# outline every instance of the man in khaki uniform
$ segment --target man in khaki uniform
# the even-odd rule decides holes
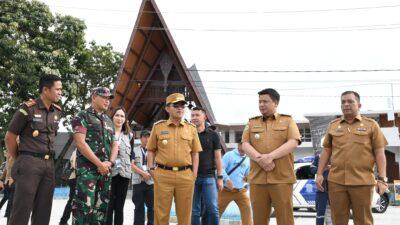
[[[371,210],[371,204],[374,186],[376,184],[376,190],[381,196],[387,188],[386,167],[386,160],[384,150],[387,142],[377,123],[372,119],[360,115],[359,110],[361,106],[359,94],[353,91],[347,91],[341,94],[341,105],[343,116],[332,121],[328,126],[323,145],[324,149],[320,158],[316,181],[318,189],[324,191],[322,184],[324,167],[331,161],[331,167],[328,179],[328,190],[333,222],[336,225],[347,225],[349,220],[349,212],[351,207],[353,214],[353,220],[355,225],[373,225],[373,220]],[[377,183],[374,176],[374,165],[375,161],[378,169]]]
[[[184,96],[179,93],[170,94],[166,99],[166,106],[165,108],[169,115],[169,119],[156,122],[153,127],[147,146],[148,152],[148,160],[147,162],[150,173],[154,179],[154,225],[168,225],[172,200],[174,198],[179,225],[191,225],[192,202],[193,198],[194,184],[197,174],[199,159],[198,153],[202,150],[197,131],[195,126],[183,119],[186,103]],[[154,167],[154,160],[157,164],[157,168]]]
[[[294,173],[294,158],[292,153],[301,142],[298,128],[295,122],[290,116],[277,113],[277,107],[279,103],[280,97],[279,93],[274,89],[268,88],[259,92],[259,109],[262,115],[256,117],[250,118],[244,130],[242,138],[242,147],[251,160],[250,169],[248,180],[250,184],[250,198],[253,211],[254,225],[268,225],[271,211],[271,206],[274,206],[278,225],[294,225],[292,199],[293,185],[296,181]]]

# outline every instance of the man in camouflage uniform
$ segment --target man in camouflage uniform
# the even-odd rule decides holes
[[[75,196],[73,202],[73,224],[79,225],[84,224],[96,225],[105,224],[106,218],[107,208],[110,196],[111,178],[110,169],[115,164],[115,160],[118,152],[115,138],[114,137],[114,127],[111,119],[105,113],[113,97],[108,88],[102,87],[92,89],[91,102],[91,107],[78,113],[72,120],[72,127],[74,131],[74,140],[79,151],[77,153],[77,166],[76,170],[77,180]]]

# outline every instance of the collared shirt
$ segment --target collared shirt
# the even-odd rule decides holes
[[[377,122],[372,119],[360,115],[359,114],[351,125],[343,117],[333,120],[328,126],[323,145],[326,148],[331,148],[332,152],[331,159],[331,169],[328,177],[328,181],[344,185],[371,185],[375,184],[374,169],[375,158],[374,153],[374,149],[382,148],[387,145],[387,141],[377,123]]]
[[[198,133],[201,144],[203,151],[199,153],[199,158],[198,177],[202,177],[215,176],[216,165],[215,164],[215,151],[220,151],[221,149],[220,141],[219,136],[217,133],[209,128],[206,128],[203,132],[199,133]]]
[[[147,146],[148,151],[153,151],[157,152],[156,155],[155,160],[157,164],[161,164],[167,166],[175,167],[176,166],[185,166],[192,165],[192,160],[191,153],[199,152],[203,151],[202,150],[198,135],[196,127],[192,124],[186,121],[181,121],[177,127],[171,120],[162,120],[155,123],[152,129]]]
[[[242,142],[247,142],[256,149],[255,150],[262,154],[267,154],[277,149],[291,139],[297,140],[301,144],[301,136],[298,128],[295,122],[290,116],[282,114],[276,113],[267,119],[261,116],[250,118],[243,132],[242,138]],[[271,171],[267,172],[260,167],[255,161],[251,160],[250,166],[249,183],[256,184],[296,183],[294,171],[294,158],[293,153],[291,153],[278,159],[274,160],[275,168]]]
[[[112,143],[116,140],[114,135],[115,133],[113,124],[110,118],[104,113],[97,113],[91,106],[87,109],[79,112],[72,120],[72,126],[74,133],[81,133],[86,135],[86,141],[90,148],[98,158],[102,161],[108,161],[110,157],[111,151],[111,147]],[[78,151],[77,154],[77,172],[79,173],[79,168],[94,169],[98,168]]]
[[[48,111],[40,97],[36,99],[29,101],[21,105],[21,106],[15,113],[9,125],[8,131],[14,134],[19,135],[20,143],[18,147],[18,151],[28,151],[38,153],[48,153],[54,151],[54,144],[57,133],[61,112],[61,107],[51,104]]]
[[[226,185],[226,181],[231,180],[233,183],[234,188],[241,189],[245,186],[245,183],[244,178],[248,176],[249,175],[250,167],[250,160],[246,155],[242,156],[240,154],[237,148],[225,153],[225,154],[222,159],[223,163],[223,176],[224,182]],[[241,162],[244,157],[245,159],[241,165],[237,168],[228,176],[227,173],[233,169],[237,165]]]

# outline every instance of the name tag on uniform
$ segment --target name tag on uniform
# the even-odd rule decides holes
[[[40,114],[34,114],[34,117],[37,118],[41,118],[43,116]]]
[[[358,131],[366,131],[368,130],[364,127],[360,127],[360,128],[355,129]]]
[[[43,122],[42,118],[33,118],[32,120],[35,122]]]
[[[161,133],[159,134],[164,135],[169,134],[169,131],[161,131]]]

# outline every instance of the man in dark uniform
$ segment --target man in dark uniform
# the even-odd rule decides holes
[[[328,176],[329,172],[329,165],[327,165],[323,173],[323,178],[324,178],[322,186],[324,187],[324,190],[321,190],[317,189],[315,200],[315,204],[317,213],[316,218],[316,225],[321,225],[328,224],[329,218],[325,218],[326,210],[327,206],[329,203],[329,199],[327,187],[328,186],[327,181]],[[310,167],[310,172],[314,175],[318,174],[317,173],[318,165],[319,165],[320,153],[316,154],[314,159]]]
[[[92,90],[91,99],[91,107],[78,113],[72,120],[72,127],[74,131],[74,140],[78,149],[76,163],[76,174],[77,178],[76,185],[76,190],[73,202],[73,224],[78,225],[88,224],[93,225],[98,225],[105,224],[108,205],[110,198],[111,178],[110,169],[115,163],[118,151],[113,122],[105,113],[109,106],[110,101],[113,97],[108,88],[104,87],[97,87]]]
[[[40,225],[49,224],[52,205],[53,194],[55,185],[55,177],[53,157],[54,157],[54,143],[58,128],[58,124],[60,119],[61,108],[53,103],[60,101],[62,87],[61,78],[55,75],[44,75],[40,78],[39,85],[40,98],[28,101],[21,105],[14,115],[11,121],[5,137],[5,143],[11,157],[16,158],[12,171],[12,176],[15,180],[15,191],[13,204],[9,225],[27,225],[28,223],[31,212],[31,225]],[[20,142],[17,147],[17,137],[19,136]]]

